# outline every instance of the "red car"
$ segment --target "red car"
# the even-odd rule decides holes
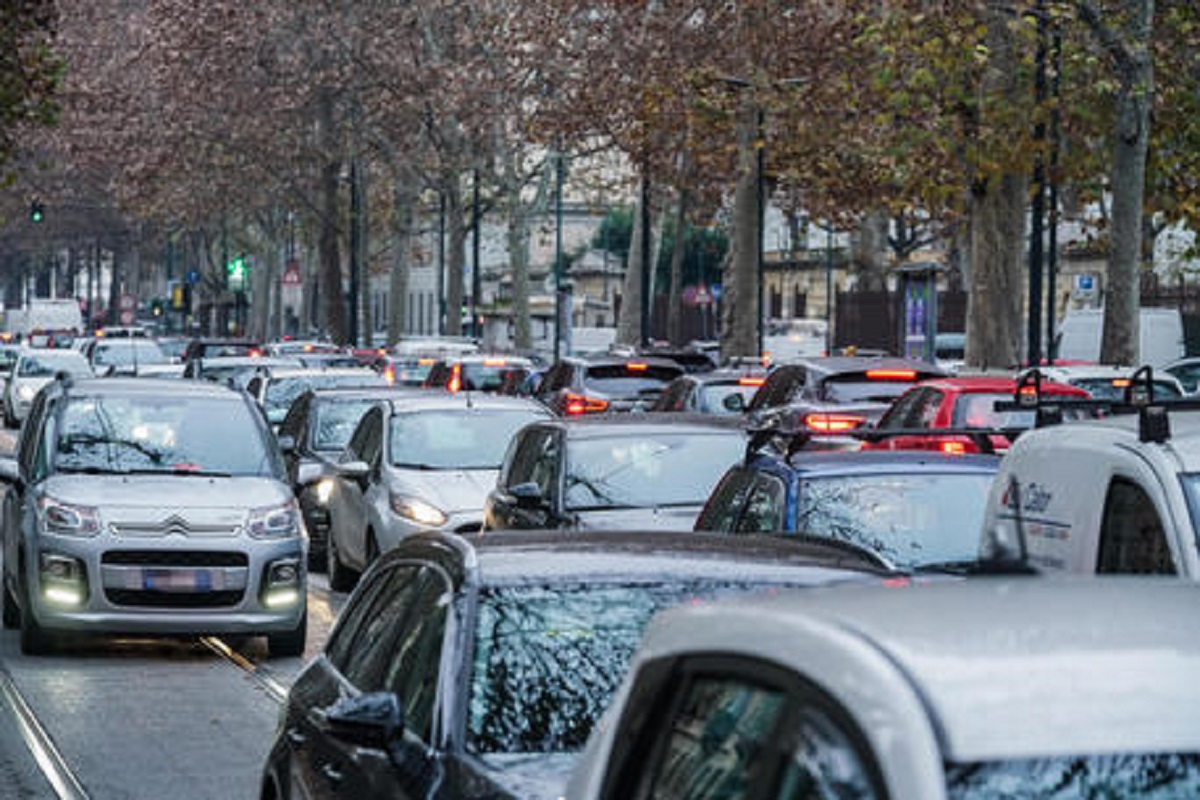
[[[1012,401],[1017,385],[1015,378],[981,376],[934,379],[914,385],[897,398],[874,427],[878,430],[924,430],[978,428],[1027,429],[1033,426],[1036,412],[1032,409],[997,411],[994,406],[996,401]],[[977,453],[981,451],[979,443],[968,436],[949,434],[944,436],[912,434],[903,434],[865,443],[863,449],[905,450],[924,449],[955,453]],[[1064,396],[1086,399],[1091,396],[1084,390],[1064,384],[1044,382],[1040,386],[1042,396]],[[995,452],[1006,452],[1010,443],[1006,436],[992,434],[989,438]],[[1092,413],[1092,411],[1067,411],[1067,416]]]

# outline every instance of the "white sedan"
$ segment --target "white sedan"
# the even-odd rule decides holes
[[[22,350],[5,384],[3,395],[5,423],[10,427],[17,427],[27,415],[37,393],[43,386],[64,373],[74,378],[93,377],[93,371],[86,358],[78,351],[62,348],[32,348]]]
[[[951,800],[1106,798],[1173,798],[1200,797],[1200,628],[1194,620],[1200,589],[1184,581],[1126,578],[1073,580],[987,578],[974,581],[895,588],[834,587],[753,599],[700,603],[663,613],[652,622],[626,679],[592,738],[565,795],[572,800],[637,797],[801,800],[829,798]]]

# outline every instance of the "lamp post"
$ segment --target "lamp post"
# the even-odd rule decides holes
[[[833,269],[832,224],[826,230],[826,253],[825,266],[826,288],[825,318],[826,322],[825,339],[825,355],[832,355],[832,340],[833,320],[832,315],[833,283],[832,277]]]

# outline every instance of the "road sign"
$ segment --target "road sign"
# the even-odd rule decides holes
[[[127,309],[120,310],[119,316],[120,324],[125,325],[133,325],[135,318],[135,314],[133,310]]]
[[[281,281],[283,286],[301,286],[303,279],[298,260],[289,260],[286,264],[283,272]]]
[[[136,303],[134,296],[127,294],[121,294],[119,298],[119,309],[123,311],[131,311],[135,309]]]
[[[189,270],[186,274],[185,279],[188,284],[195,285],[200,283],[201,279],[201,273],[197,270]]]

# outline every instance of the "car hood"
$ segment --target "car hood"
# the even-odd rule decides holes
[[[578,521],[577,527],[581,529],[614,530],[652,530],[691,531],[703,505],[694,505],[573,511],[569,513]]]
[[[419,498],[450,514],[469,512],[482,513],[489,492],[495,487],[499,469],[475,470],[395,470],[392,486],[395,492]]]
[[[140,475],[56,475],[46,480],[40,489],[60,502],[99,508],[105,522],[123,527],[130,531],[159,532],[170,520],[182,520],[195,531],[206,530],[227,532],[220,535],[229,535],[243,524],[248,510],[281,505],[290,501],[292,496],[286,485],[272,478],[256,477],[220,477]]]
[[[489,777],[493,782],[514,797],[526,800],[555,800],[562,797],[568,779],[579,758],[579,753],[548,753],[544,754],[493,754],[481,757],[483,762],[488,768]]]

